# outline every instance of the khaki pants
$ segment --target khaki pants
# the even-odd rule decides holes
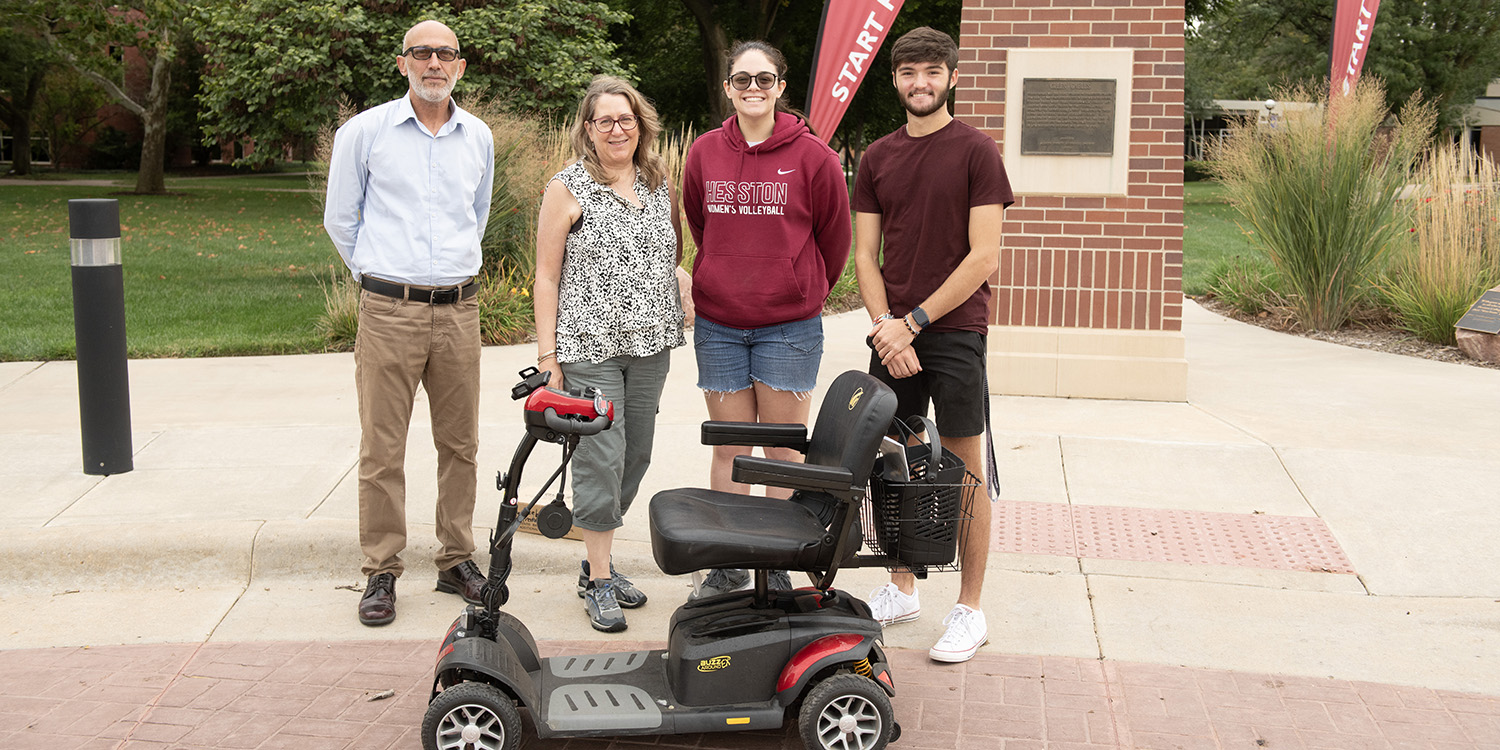
[[[362,571],[365,576],[388,572],[400,576],[405,567],[400,555],[406,546],[405,457],[408,430],[418,383],[424,387],[429,397],[434,445],[438,451],[436,534],[442,548],[434,560],[439,570],[446,570],[470,558],[475,548],[472,525],[476,494],[480,340],[477,298],[439,305],[402,300],[362,291],[355,351],[356,377],[362,434],[358,477],[360,543],[364,556]]]

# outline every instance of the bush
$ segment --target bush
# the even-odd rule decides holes
[[[1273,266],[1263,258],[1234,255],[1221,258],[1208,270],[1207,287],[1211,295],[1240,313],[1251,315],[1287,306],[1285,296],[1280,290],[1281,283]]]
[[[1184,182],[1194,182],[1208,180],[1212,179],[1212,174],[1209,166],[1206,162],[1198,161],[1188,160],[1184,162]]]
[[[530,293],[532,277],[512,271],[487,276],[482,279],[478,294],[481,339],[484,344],[502,345],[526,342],[534,335],[533,301]]]
[[[1446,146],[1434,150],[1417,174],[1418,192],[1409,200],[1410,237],[1381,289],[1398,324],[1418,337],[1436,343],[1455,345],[1455,324],[1483,292],[1500,281],[1500,185],[1496,165],[1487,159],[1475,159],[1470,152]]]
[[[1329,99],[1326,86],[1315,90],[1297,87],[1276,92],[1278,100],[1327,102],[1305,110],[1291,110],[1269,127],[1247,118],[1232,123],[1228,137],[1212,146],[1210,168],[1224,185],[1231,201],[1253,228],[1252,242],[1265,251],[1283,283],[1287,300],[1300,326],[1326,331],[1340,327],[1367,298],[1371,272],[1377,269],[1385,251],[1406,227],[1399,226],[1393,207],[1433,129],[1437,108],[1416,98],[1405,106],[1394,127],[1387,128],[1383,86],[1377,80],[1367,76],[1350,95]]]
[[[349,274],[346,267],[341,263],[329,266],[330,278],[326,282],[319,278],[319,285],[324,295],[324,309],[315,323],[316,331],[324,341],[327,349],[331,351],[349,351],[353,348],[358,328],[358,308],[360,289]]]

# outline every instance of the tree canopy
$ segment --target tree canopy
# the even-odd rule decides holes
[[[623,23],[629,16],[606,3],[565,0],[529,0],[505,3],[465,2],[444,3],[391,0],[246,0],[235,5],[201,2],[196,14],[208,60],[201,97],[209,136],[255,139],[258,148],[242,162],[253,164],[280,158],[280,152],[268,146],[311,142],[319,128],[335,120],[341,100],[362,108],[400,96],[408,87],[395,64],[404,32],[421,19],[436,19],[454,28],[468,66],[457,92],[480,92],[505,99],[514,110],[555,113],[571,107],[594,74],[629,75],[608,35],[609,25]]]
[[[1328,75],[1334,4],[1325,0],[1228,0],[1206,8],[1198,23],[1189,25],[1187,45],[1188,103],[1206,98],[1261,99],[1279,85],[1320,82]],[[1494,40],[1500,32],[1500,0],[1384,0],[1380,5],[1362,75],[1373,75],[1385,81],[1390,102],[1400,104],[1420,90],[1425,98],[1439,103],[1444,123],[1457,124],[1465,107],[1500,73],[1500,45]]]
[[[731,111],[720,86],[726,72],[720,62],[736,41],[762,39],[783,52],[788,62],[788,104],[797,109],[804,107],[824,3],[777,0],[609,0],[618,8],[630,7],[632,18],[613,32],[622,58],[632,62],[643,93],[653,100],[665,121],[705,129],[717,127]],[[958,39],[962,0],[906,0],[879,54],[869,64],[867,77],[853,98],[833,141],[858,149],[904,123],[904,114],[890,86],[889,47],[899,35],[919,26],[932,26]]]

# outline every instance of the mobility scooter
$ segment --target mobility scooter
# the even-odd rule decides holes
[[[885,385],[861,372],[845,372],[832,383],[810,436],[803,425],[705,422],[704,444],[791,447],[805,453],[805,464],[739,455],[732,476],[741,482],[793,489],[790,500],[778,500],[693,488],[662,491],[651,500],[649,511],[653,555],[662,572],[677,575],[710,568],[753,569],[754,589],[688,601],[672,615],[667,649],[541,658],[533,635],[519,619],[506,611],[513,533],[555,482],[558,498],[536,511],[537,528],[546,536],[562,536],[572,524],[561,498],[565,468],[580,439],[610,427],[614,406],[596,391],[566,393],[546,387],[547,375],[528,367],[511,395],[525,401],[526,432],[509,468],[497,481],[504,494],[491,546],[491,563],[481,605],[468,605],[442,640],[422,735],[424,749],[514,750],[522,744],[520,707],[529,710],[538,737],[601,737],[773,729],[795,716],[806,747],[824,750],[880,750],[900,736],[890,703],[895,687],[879,641],[883,631],[864,602],[831,586],[840,567],[876,565],[924,571],[954,563],[963,495],[973,494],[961,461],[935,444],[909,446],[890,439],[897,399]],[[524,508],[518,496],[522,469],[538,441],[563,445],[562,465]],[[767,570],[809,572],[817,584],[792,591],[769,590]],[[891,501],[870,503],[872,490]]]

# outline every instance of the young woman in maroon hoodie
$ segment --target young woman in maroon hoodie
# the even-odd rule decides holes
[[[852,238],[846,179],[839,158],[784,104],[786,63],[782,53],[762,41],[738,43],[730,53],[729,76],[722,85],[736,112],[722,126],[696,139],[687,156],[682,193],[683,209],[698,250],[693,265],[692,296],[697,315],[694,337],[700,387],[705,392],[710,420],[806,423],[823,349],[821,314],[829,292],[844,268]],[[715,446],[709,483],[714,490],[748,492],[749,487],[731,481],[733,456],[751,451],[747,447]],[[700,596],[735,589],[748,579],[744,571],[714,571],[699,589]],[[765,449],[770,457],[800,461],[800,454],[791,449]],[[773,575],[773,586],[788,586],[786,574]]]

